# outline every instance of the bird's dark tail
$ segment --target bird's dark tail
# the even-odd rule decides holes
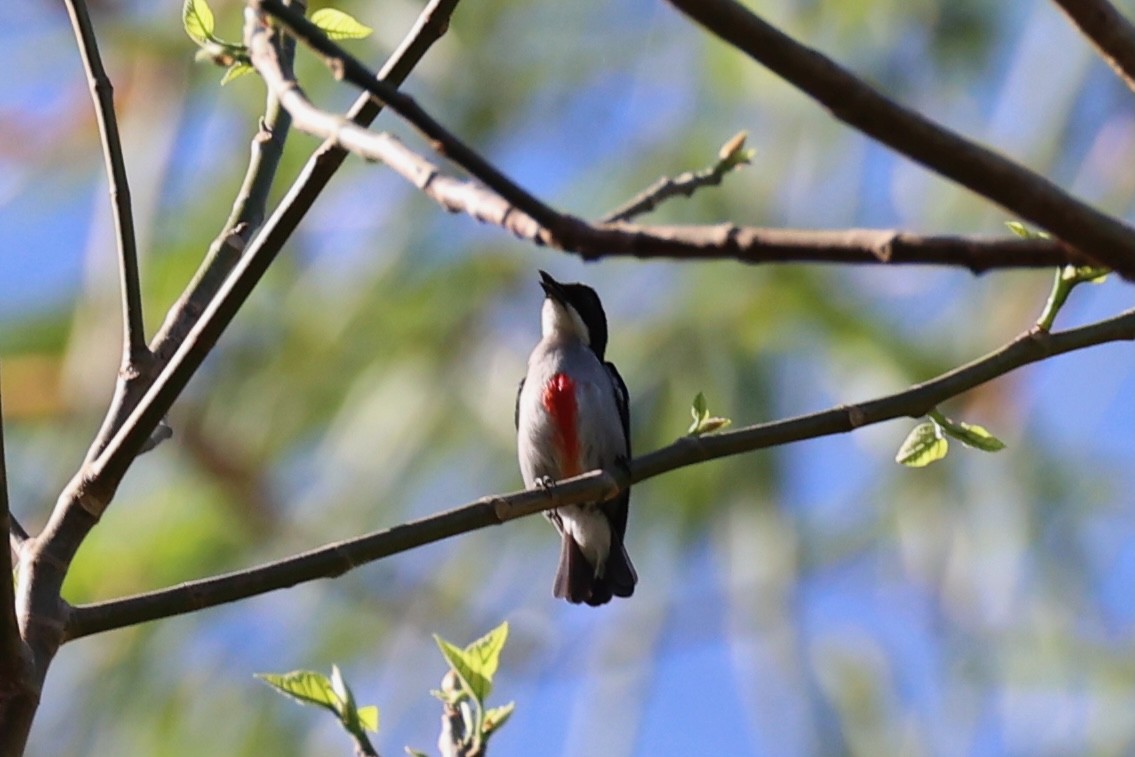
[[[592,606],[599,606],[608,603],[613,596],[626,597],[632,596],[637,580],[637,575],[620,540],[613,539],[610,552],[602,575],[595,575],[595,571],[572,536],[563,532],[559,564],[553,587],[553,593],[556,598],[562,598],[574,604],[585,603]]]

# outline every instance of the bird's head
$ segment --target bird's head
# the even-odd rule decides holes
[[[544,338],[555,336],[578,339],[591,348],[599,358],[603,360],[608,337],[606,317],[599,297],[591,287],[578,283],[560,283],[544,271],[540,271],[540,284],[546,295],[541,314],[542,332]]]

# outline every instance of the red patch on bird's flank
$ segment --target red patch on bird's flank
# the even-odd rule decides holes
[[[577,419],[577,408],[574,381],[564,373],[556,373],[545,386],[542,398],[543,406],[551,417],[556,429],[556,445],[561,469],[560,478],[567,478],[583,473],[579,458],[579,445]]]

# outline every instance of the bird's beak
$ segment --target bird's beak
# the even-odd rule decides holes
[[[541,270],[539,272],[541,279],[540,285],[547,297],[564,304],[567,304],[566,294],[564,290],[563,285],[558,282],[545,271]]]

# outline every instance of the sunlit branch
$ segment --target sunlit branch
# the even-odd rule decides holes
[[[300,40],[322,56],[335,73],[376,98],[419,131],[430,143],[433,148],[554,233],[561,216],[517,184],[435,120],[411,98],[379,79],[356,59],[330,40],[319,28],[284,5],[278,0],[250,0],[246,13],[245,40],[252,56],[268,54],[266,49],[275,48],[274,31],[268,28],[265,13],[275,18]],[[282,102],[287,95],[277,90]]]
[[[653,211],[662,203],[674,197],[691,197],[694,192],[704,187],[720,185],[727,174],[749,163],[749,155],[752,151],[744,150],[745,132],[741,132],[724,145],[715,164],[698,170],[685,172],[674,177],[664,176],[635,196],[601,218],[600,222],[605,224],[629,221],[638,216]]]
[[[123,308],[124,336],[123,373],[133,372],[137,363],[146,357],[147,349],[145,340],[138,260],[130,194],[114,108],[113,87],[103,67],[92,25],[84,0],[65,0],[89,83],[104,153],[117,240]]]
[[[437,166],[413,151],[391,134],[372,132],[337,115],[320,110],[308,100],[261,26],[249,34],[252,62],[295,119],[295,128],[332,141],[367,159],[381,161],[448,211],[465,213],[480,221],[496,225],[523,239],[572,251],[587,259],[615,256],[701,260],[734,259],[749,263],[790,262],[873,263],[947,265],[963,267],[975,272],[1011,267],[1048,267],[1072,263],[1087,264],[1088,259],[1058,242],[1041,239],[936,236],[926,237],[897,231],[857,229],[828,231],[739,227],[731,225],[654,227],[625,224],[592,225],[572,216],[558,214],[554,233],[495,191],[479,183],[460,180],[441,173]]]
[[[1011,211],[1015,215],[1048,230],[1099,263],[1115,270],[1128,279],[1135,279],[1135,229],[1080,202],[1043,177],[989,149],[968,140],[909,109],[896,104],[819,52],[800,44],[732,0],[669,0],[673,5],[725,41],[828,108],[836,118]]]
[[[153,349],[162,361],[171,356],[242,254],[271,261],[342,164],[347,152],[332,141],[328,141],[315,150],[284,197],[265,223],[260,235],[253,237],[260,222],[258,217],[250,213],[226,225],[228,232],[221,235],[211,248],[209,255],[189,287],[171,311],[154,341]],[[421,13],[413,27],[382,68],[378,77],[394,87],[401,84],[433,44],[442,37],[448,28],[449,20],[459,0],[431,0]],[[356,100],[346,117],[356,123],[367,125],[381,112],[382,106],[364,93]],[[250,164],[244,187],[265,185],[267,162],[262,160],[253,182],[248,180],[255,168]],[[270,109],[264,121],[274,138],[283,133],[278,123],[274,126]]]
[[[254,288],[282,245],[285,238],[268,239],[256,250],[245,254],[201,315],[101,456],[70,483],[65,498],[75,501],[92,516],[98,518],[148,435],[181,391]],[[273,46],[273,53],[279,54],[279,46]]]
[[[1117,317],[1088,326],[1051,334],[1035,330],[1025,333],[993,353],[905,391],[860,404],[841,406],[810,415],[699,437],[682,437],[673,444],[633,460],[629,480],[622,471],[595,471],[561,482],[553,488],[486,497],[458,508],[409,523],[329,545],[279,561],[136,596],[74,608],[65,634],[68,640],[215,606],[322,578],[336,577],[360,565],[460,534],[552,508],[609,498],[624,487],[683,467],[782,444],[841,433],[888,420],[922,416],[938,404],[1025,365],[1068,352],[1108,342],[1135,339],[1135,310],[1129,310]]]
[[[1108,0],[1053,0],[1093,44],[1100,55],[1131,90],[1135,91],[1135,27]]]
[[[160,363],[168,359],[233,268],[264,220],[268,199],[291,124],[291,116],[280,106],[275,94],[268,92],[264,115],[251,142],[251,155],[242,183],[223,228],[211,245],[205,258],[186,290],[169,312],[151,346]],[[294,40],[284,40],[282,55],[289,60],[294,53]]]

